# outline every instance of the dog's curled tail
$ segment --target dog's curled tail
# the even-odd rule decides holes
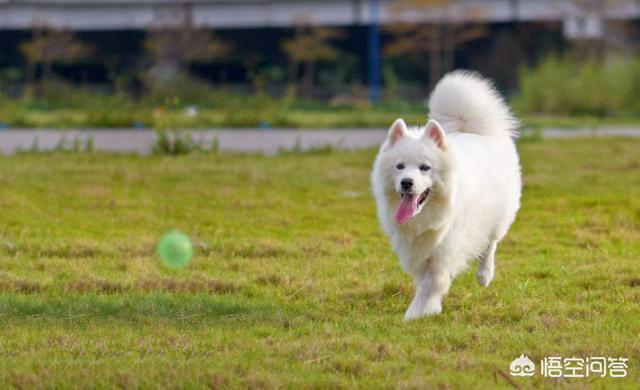
[[[446,132],[458,131],[490,136],[498,136],[517,137],[517,128],[519,124],[502,97],[490,81],[473,72],[467,71],[455,71],[444,76],[438,83],[430,96],[428,104],[431,118],[439,122]]]

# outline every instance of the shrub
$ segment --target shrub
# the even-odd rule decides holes
[[[185,104],[189,104],[208,105],[213,99],[213,88],[207,81],[200,79],[191,77],[185,74],[180,74],[172,80],[164,82],[158,82],[148,87],[150,93],[142,99],[146,103],[152,105],[165,105],[168,99],[173,99]]]
[[[512,101],[515,110],[522,114],[572,115],[613,116],[625,117],[637,114],[640,100],[640,58],[620,59],[613,59],[603,64],[579,63],[569,58],[561,58],[549,57],[531,69],[521,69],[519,73],[520,92]]]
[[[156,130],[156,140],[152,150],[154,154],[175,156],[180,155],[188,154],[195,150],[200,149],[198,144],[191,135],[190,132],[174,130]]]

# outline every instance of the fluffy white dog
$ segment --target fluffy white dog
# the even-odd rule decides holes
[[[441,313],[441,299],[447,292],[453,278],[466,268],[469,259],[478,258],[477,279],[482,286],[488,286],[494,276],[494,260],[497,244],[506,234],[515,217],[520,204],[521,178],[518,155],[513,141],[518,123],[501,97],[489,81],[473,73],[462,71],[456,71],[445,76],[436,86],[429,100],[430,119],[424,127],[408,128],[403,120],[399,119],[392,125],[375,161],[371,179],[380,225],[387,235],[404,271],[414,276],[416,295],[404,316],[405,320]]]

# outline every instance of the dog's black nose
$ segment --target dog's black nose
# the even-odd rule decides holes
[[[412,188],[413,184],[413,180],[408,178],[404,178],[406,179],[402,179],[400,183],[403,190],[408,190]]]

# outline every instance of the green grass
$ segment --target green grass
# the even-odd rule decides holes
[[[191,80],[192,87],[197,86],[197,91],[182,95],[171,89],[135,99],[127,95],[107,94],[89,90],[58,82],[50,87],[46,96],[38,99],[26,97],[11,99],[0,95],[0,130],[5,127],[20,128],[82,129],[87,128],[124,128],[141,127],[161,129],[174,128],[204,129],[209,128],[250,128],[263,127],[304,129],[357,128],[377,128],[389,126],[400,116],[408,122],[417,124],[426,122],[426,109],[421,101],[386,100],[373,105],[361,100],[348,101],[338,105],[325,102],[291,98],[276,99],[263,94],[245,95],[217,90],[205,83]],[[640,125],[638,110],[607,115],[601,113],[563,110],[551,111],[540,109],[528,100],[547,102],[544,93],[550,93],[543,83],[535,79],[523,84],[529,86],[511,100],[524,127],[540,128],[544,127],[579,128],[616,125]],[[198,107],[197,115],[189,115],[187,109],[191,105]],[[525,74],[533,78],[536,73]],[[577,97],[586,93],[576,92]],[[534,86],[542,90],[533,90]]]
[[[181,110],[172,110],[159,115],[153,113],[153,109],[141,107],[132,110],[118,109],[109,112],[79,109],[49,110],[25,110],[3,111],[0,107],[0,121],[8,126],[18,128],[76,129],[91,128],[129,128],[136,126],[155,128],[175,127],[194,129],[227,128],[253,128],[265,126],[279,128],[309,129],[354,128],[380,128],[391,124],[400,116],[409,123],[421,124],[426,121],[426,111],[417,109],[398,111],[374,108],[357,108],[335,109],[328,108],[298,109],[279,108],[272,111],[268,109],[245,112],[223,109],[201,109],[196,117],[189,117]],[[588,128],[606,126],[640,126],[640,118],[632,116],[624,117],[599,117],[587,115],[575,116],[539,115],[522,115],[522,127],[543,128],[549,127],[560,128]]]
[[[79,129],[88,128],[128,128],[135,127],[158,128],[173,127],[195,129],[226,128],[249,128],[264,127],[301,129],[378,128],[389,126],[400,116],[409,123],[419,124],[426,122],[426,110],[419,107],[412,107],[402,110],[393,110],[379,107],[343,108],[319,107],[309,108],[268,107],[245,110],[238,108],[202,108],[196,117],[190,117],[180,108],[156,113],[152,108],[142,106],[96,109],[26,109],[0,105],[0,123],[13,128]],[[529,115],[521,115],[523,127],[542,128],[550,127],[559,128],[587,128],[605,126],[640,126],[640,119],[636,116],[612,117],[601,117],[590,115],[563,116],[555,115]]]
[[[523,127],[536,129],[545,128],[553,128],[568,129],[573,128],[586,129],[590,128],[623,126],[640,127],[640,118],[636,117],[600,117],[584,115],[580,116],[561,116],[539,115],[524,115],[521,120]]]
[[[321,109],[294,109],[284,108],[251,110],[245,111],[241,109],[201,109],[196,117],[185,116],[184,110],[175,109],[156,115],[151,108],[140,107],[133,110],[118,109],[108,112],[101,110],[67,109],[57,110],[21,110],[0,112],[0,119],[9,126],[17,128],[49,128],[53,129],[84,128],[130,128],[136,126],[151,128],[178,127],[196,129],[219,128],[245,128],[266,127],[307,129],[330,128],[377,128],[389,125],[400,116],[413,123],[421,123],[426,121],[425,111],[394,112],[375,108],[357,109],[332,109],[328,107]]]
[[[175,95],[176,91],[168,90],[162,94],[145,96],[135,99],[129,96],[100,93],[64,84],[56,83],[49,88],[46,96],[37,99],[28,97],[13,99],[0,95],[0,126],[16,128],[120,128],[139,127],[156,128],[177,127],[197,129],[204,128],[247,128],[264,127],[309,128],[378,127],[393,123],[399,115],[412,122],[422,123],[426,118],[424,106],[420,101],[414,103],[398,102],[383,102],[373,105],[360,100],[339,104],[291,98],[276,99],[263,94],[246,95],[218,90],[200,81],[199,90],[181,97]],[[189,114],[187,109],[190,105],[198,108],[196,115]]]
[[[525,352],[535,361],[547,356],[620,356],[630,358],[628,379],[564,379],[559,384],[596,387],[637,388],[640,384],[640,274],[640,139],[582,139],[543,141],[520,141],[525,183],[522,211],[497,253],[497,278],[487,290],[478,286],[471,271],[456,279],[440,316],[407,323],[400,321],[412,295],[412,280],[401,271],[377,225],[367,179],[374,152],[290,154],[275,156],[193,154],[175,158],[64,154],[15,156],[0,161],[0,387],[28,388],[181,387],[234,387],[485,388],[513,386],[503,377],[511,360]],[[191,266],[175,272],[162,267],[153,252],[156,239],[169,228],[178,228],[192,235],[197,251]],[[512,380],[516,385],[553,387],[558,382],[538,376]]]

